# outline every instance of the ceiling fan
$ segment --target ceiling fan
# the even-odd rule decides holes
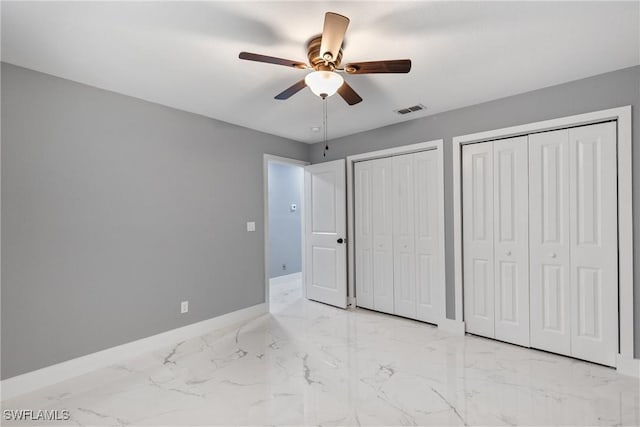
[[[341,67],[343,53],[342,46],[345,34],[350,21],[348,18],[336,13],[326,12],[323,30],[321,35],[310,40],[307,45],[309,64],[301,62],[246,52],[242,52],[238,55],[240,59],[279,65],[300,69],[310,69],[315,70],[299,81],[276,96],[275,99],[285,100],[308,86],[315,94],[324,99],[337,92],[350,106],[359,103],[362,99],[338,72],[351,74],[396,73],[408,73],[411,68],[411,59],[406,59],[348,63]]]

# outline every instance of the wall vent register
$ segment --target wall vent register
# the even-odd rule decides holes
[[[396,110],[395,111],[397,114],[404,115],[423,110],[427,109],[426,108],[423,104],[418,104],[413,106]]]

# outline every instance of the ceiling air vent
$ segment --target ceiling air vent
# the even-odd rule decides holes
[[[395,111],[397,114],[404,115],[423,110],[427,109],[426,108],[423,104],[418,104],[413,106],[396,110]]]

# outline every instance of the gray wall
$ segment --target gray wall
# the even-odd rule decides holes
[[[2,333],[1,375],[3,379],[59,362],[264,302],[263,152],[305,160],[309,156],[307,145],[2,63]],[[190,300],[190,313],[179,315],[180,300]],[[257,232],[247,233],[245,221],[256,221]]]
[[[300,208],[302,201],[304,178],[304,169],[299,166],[270,162],[268,170],[269,216],[269,270],[270,278],[301,272],[301,213]],[[296,204],[297,209],[294,213],[290,209],[291,204]],[[282,269],[285,264],[287,269]]]
[[[324,144],[313,144],[310,157],[313,163],[343,158],[349,155],[420,142],[443,138],[445,142],[445,216],[447,317],[452,318],[454,314],[454,299],[452,199],[452,154],[451,145],[452,137],[477,132],[604,109],[628,105],[633,105],[633,164],[636,171],[640,168],[640,151],[638,147],[640,131],[640,65],[613,72],[472,106],[349,136],[332,141],[326,158],[322,158]],[[640,220],[634,221],[635,275],[634,280],[636,355],[640,356],[640,248]],[[634,204],[635,219],[640,217],[640,173],[634,173]]]

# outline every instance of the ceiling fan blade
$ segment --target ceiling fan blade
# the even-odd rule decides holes
[[[324,26],[322,36],[320,50],[320,56],[327,61],[332,62],[337,58],[343,42],[346,31],[350,21],[347,17],[331,12],[326,12],[325,17]]]
[[[281,100],[285,100],[289,98],[307,86],[304,79],[302,79],[279,94],[275,96],[275,99]]]
[[[354,105],[362,101],[362,99],[355,91],[351,86],[344,82],[342,86],[337,91],[340,96],[350,105]]]
[[[254,61],[279,65],[291,67],[300,69],[304,69],[308,68],[307,64],[301,62],[280,58],[262,55],[253,53],[245,52],[241,52],[239,55],[239,59]]]
[[[400,60],[375,61],[367,62],[348,63],[344,67],[345,71],[350,74],[361,74],[384,73],[408,73],[411,69],[411,59],[404,59]]]

